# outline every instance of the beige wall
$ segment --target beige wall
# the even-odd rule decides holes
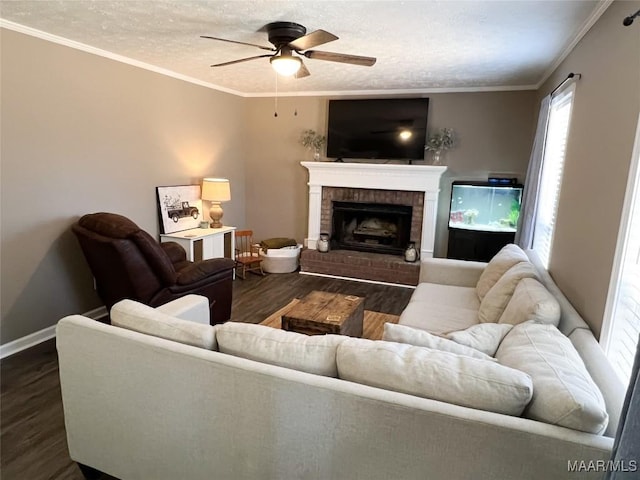
[[[300,161],[310,160],[309,154],[299,143],[299,137],[302,131],[309,128],[324,132],[326,123],[326,102],[315,97],[290,97],[278,99],[278,117],[274,116],[275,102],[273,98],[247,98],[247,118],[246,125],[250,139],[246,153],[246,228],[252,228],[257,239],[276,237],[290,237],[302,242],[306,235],[308,207],[307,170],[300,165]]]
[[[566,77],[569,72],[582,73],[582,78],[577,82],[571,128],[569,136],[555,233],[549,269],[555,280],[574,306],[598,336],[601,329],[616,243],[640,105],[640,26],[637,19],[632,26],[624,27],[621,20],[640,8],[640,1],[615,1],[539,91],[538,102]]]
[[[274,118],[274,98],[248,99],[248,124],[251,141],[247,154],[247,226],[253,228],[257,237],[290,236],[302,241],[306,237],[308,200],[307,171],[298,162],[310,159],[309,154],[298,142],[300,134],[308,127],[326,133],[328,98],[324,97],[279,98],[279,116]],[[455,179],[487,179],[489,172],[511,172],[523,181],[529,159],[535,120],[535,91],[519,91],[515,92],[430,94],[429,130],[447,127],[454,128],[458,141],[457,147],[447,153],[448,170],[442,179],[436,236],[436,256],[446,256],[448,232],[447,227],[451,182]]]
[[[1,296],[2,322],[0,336],[2,344],[55,324],[58,319],[67,314],[84,312],[101,305],[92,288],[92,279],[75,239],[68,228],[82,214],[97,211],[117,212],[129,217],[154,236],[158,233],[155,186],[198,183],[203,176],[212,175],[231,178],[232,201],[224,205],[225,219],[229,224],[244,223],[245,214],[244,167],[246,131],[243,127],[245,99],[198,86],[7,30],[1,30],[1,219]]]

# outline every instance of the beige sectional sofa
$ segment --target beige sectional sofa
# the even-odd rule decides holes
[[[624,389],[587,324],[564,296],[533,251],[523,251],[515,245],[508,245],[489,263],[442,259],[427,259],[422,262],[420,281],[398,323],[446,337],[456,336],[454,332],[479,326],[515,325],[511,332],[507,333],[495,354],[499,362],[517,368],[536,370],[541,363],[548,363],[559,384],[554,390],[580,377],[573,392],[569,390],[566,395],[573,398],[589,387],[597,398],[587,399],[583,398],[573,414],[581,415],[580,409],[594,406],[585,403],[594,400],[601,405],[601,412],[592,418],[593,426],[585,426],[582,430],[599,430],[594,425],[602,421],[600,433],[610,437],[615,435],[624,394]],[[539,355],[528,355],[522,342],[515,339],[518,334],[528,338],[534,335],[549,337],[543,342],[552,354],[545,354],[539,340],[528,347]],[[572,425],[570,417],[552,423]],[[557,410],[562,406],[550,402],[549,407]],[[530,414],[530,408],[525,410],[524,415]],[[545,418],[554,417],[551,411]],[[564,363],[565,370],[557,362]],[[533,390],[536,397],[535,380]]]
[[[513,316],[530,316],[511,329],[496,321],[491,331],[507,330],[493,356],[462,344],[476,338],[466,332],[454,336],[461,344],[443,336],[477,325],[482,301],[472,297],[487,264],[430,259],[423,264],[422,281],[397,326],[384,329],[388,338],[410,334],[406,342],[374,341],[330,335],[310,337],[260,326],[230,322],[216,327],[192,321],[204,310],[197,295],[157,310],[124,300],[111,311],[113,325],[105,325],[81,316],[69,316],[58,322],[57,335],[63,403],[71,459],[122,479],[392,479],[529,479],[600,478],[598,471],[574,471],[576,466],[609,458],[624,388],[617,383],[593,335],[543,270],[535,269],[535,276],[558,302],[560,331],[572,349],[565,357],[582,364],[601,393],[606,416],[588,410],[587,419],[605,418],[606,425],[590,426],[605,432],[590,433],[529,418],[537,416],[532,402],[537,401],[536,375],[502,364],[510,362],[509,342],[519,346],[530,327],[545,334],[556,327],[540,322],[554,314],[538,300],[532,309],[511,307]],[[435,324],[434,317],[451,323],[437,332],[437,349],[410,344],[418,338],[435,341],[428,332]],[[464,348],[478,351],[470,355]]]

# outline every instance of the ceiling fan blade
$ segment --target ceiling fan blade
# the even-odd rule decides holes
[[[337,40],[339,37],[336,36],[324,30],[316,30],[293,41],[288,44],[289,47],[297,51],[304,50],[311,48]]]
[[[302,63],[300,69],[296,73],[295,77],[297,78],[295,79],[303,78],[311,75],[309,71],[304,63]]]
[[[368,57],[321,51],[315,51],[311,50],[311,51],[304,52],[304,56],[308,58],[343,63],[364,66],[373,66],[376,62],[377,59],[373,57]]]
[[[258,48],[269,51],[276,51],[276,49],[272,47],[267,47],[255,44],[238,41],[220,38],[216,37],[200,35],[201,38],[209,39],[226,42],[249,46],[257,47]]]
[[[264,54],[266,55],[261,55],[249,57],[237,60],[215,64],[211,65],[211,67],[218,67],[230,65],[244,62],[249,61],[256,59],[274,56],[269,54]]]

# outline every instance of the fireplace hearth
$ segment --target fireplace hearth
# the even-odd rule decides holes
[[[410,241],[412,214],[412,207],[408,205],[332,201],[332,210],[333,225],[332,232],[332,248],[390,254],[402,254]]]

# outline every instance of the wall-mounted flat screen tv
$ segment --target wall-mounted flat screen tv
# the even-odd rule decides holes
[[[327,157],[339,159],[368,159],[423,160],[427,134],[428,98],[402,98],[394,99],[329,100],[328,114]]]

